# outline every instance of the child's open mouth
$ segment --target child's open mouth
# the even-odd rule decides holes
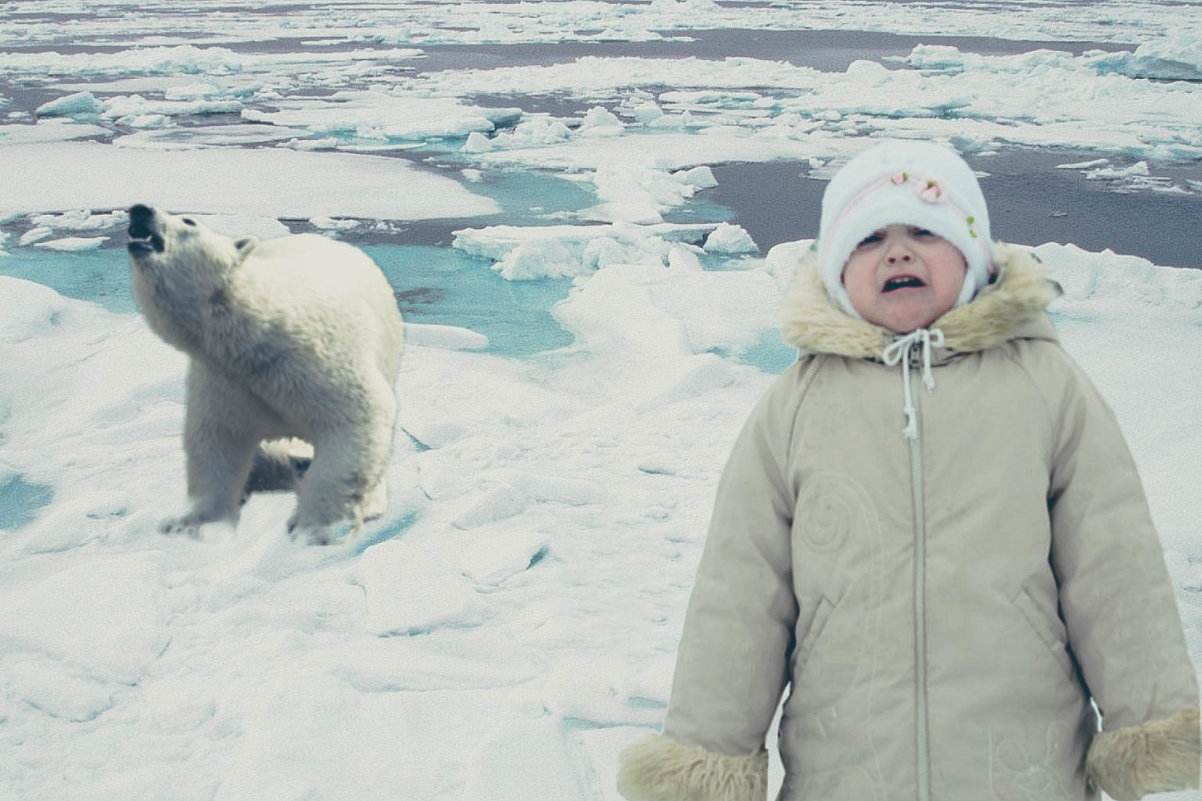
[[[897,290],[907,288],[920,288],[925,287],[925,283],[915,276],[907,275],[902,275],[889,278],[885,283],[882,290],[883,293],[888,293]]]

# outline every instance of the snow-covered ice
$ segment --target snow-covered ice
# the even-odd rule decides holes
[[[270,208],[273,217],[295,218],[332,215],[407,220],[491,214],[500,210],[493,200],[477,196],[445,177],[425,171],[404,160],[375,155],[322,152],[306,153],[286,148],[168,149],[123,147],[86,141],[15,145],[0,149],[0,172],[12,180],[0,198],[0,211],[99,209],[122,208],[140,202],[201,213],[250,215]],[[237,179],[237,191],[232,191],[228,181]]]
[[[710,204],[717,165],[780,161],[821,180],[873,136],[936,137],[977,158],[1048,151],[1090,191],[1123,192],[1135,211],[1147,198],[1202,199],[1202,2],[869,3],[847,0],[458,3],[281,0],[271,5],[65,0],[1,5],[0,90],[0,667],[0,797],[26,801],[392,799],[411,801],[619,801],[612,779],[618,751],[663,718],[676,643],[719,472],[746,413],[791,356],[774,331],[781,292],[813,230],[766,249],[729,210]],[[318,230],[404,263],[408,321],[388,511],[356,539],[318,548],[287,539],[291,495],[253,496],[236,528],[211,525],[196,539],[161,536],[155,526],[184,505],[182,431],[185,358],[151,335],[125,292],[124,209],[138,201],[196,214],[229,235]],[[1052,310],[1065,343],[1114,406],[1142,473],[1196,662],[1202,665],[1202,427],[1202,270],[1049,241],[1034,248],[1066,290]],[[921,37],[888,54],[865,51],[835,70],[743,52],[717,57],[656,49],[731,30],[865,32]],[[457,285],[471,296],[459,316],[439,314]]]

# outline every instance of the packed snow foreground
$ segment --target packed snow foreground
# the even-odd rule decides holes
[[[284,532],[291,496],[252,497],[236,530],[213,528],[197,539],[163,537],[155,528],[184,495],[181,451],[184,358],[153,337],[137,317],[112,314],[26,281],[0,278],[0,379],[6,405],[1,483],[6,504],[43,487],[53,497],[28,520],[6,520],[0,563],[4,692],[0,714],[7,794],[23,798],[209,798],[394,797],[425,799],[615,798],[611,777],[617,750],[659,719],[666,702],[677,632],[719,470],[737,427],[772,376],[712,353],[767,325],[780,288],[769,267],[785,272],[802,243],[775,248],[763,266],[742,272],[686,271],[660,265],[612,265],[580,285],[555,313],[578,337],[576,346],[526,361],[411,344],[399,375],[402,428],[387,479],[393,505],[357,539],[321,549],[291,541]],[[1202,274],[1048,244],[1036,250],[1066,288],[1054,309],[1067,346],[1097,380],[1130,437],[1164,541],[1194,654],[1202,650],[1202,560],[1196,531],[1202,377],[1194,367],[1201,343]]]
[[[872,136],[935,137],[979,157],[1018,146],[1074,150],[1065,168],[1124,191],[1196,197],[1202,186],[1165,168],[1202,160],[1197,3],[1016,3],[1017,15],[921,3],[760,2],[532,3],[278,3],[286,18],[202,1],[183,23],[166,3],[65,3],[0,22],[0,439],[0,797],[36,801],[399,799],[406,801],[613,801],[616,753],[662,720],[676,645],[719,474],[736,432],[773,377],[777,305],[811,230],[763,254],[738,222],[692,213],[715,185],[713,165],[785,159],[821,179]],[[446,243],[507,288],[542,280],[571,284],[550,312],[572,344],[515,359],[468,327],[407,323],[386,513],[353,538],[318,548],[286,536],[294,495],[252,496],[236,528],[206,525],[198,538],[162,536],[156,526],[185,508],[183,429],[186,358],[152,335],[142,318],[5,273],[30,257],[93,258],[124,277],[125,207],[143,201],[194,213],[225,234],[268,238],[299,230],[402,244],[413,225],[446,224]],[[1196,662],[1202,663],[1202,426],[1202,272],[1049,242],[1033,248],[1065,290],[1051,308],[1065,344],[1114,407],[1142,474]],[[539,64],[421,67],[443,45],[672,41],[681,27],[844,28],[871,20],[883,30],[1112,42],[1110,51],[979,54],[947,44],[919,46],[895,60],[858,59],[837,71],[753,58],[556,57]],[[579,190],[580,204],[506,189],[514,175]],[[528,97],[555,97],[555,112],[527,109]]]

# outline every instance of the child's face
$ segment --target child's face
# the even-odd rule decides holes
[[[857,246],[844,267],[843,281],[852,305],[864,319],[898,333],[908,333],[927,326],[954,306],[965,278],[966,263],[962,253],[948,241],[926,230],[895,223],[868,237]]]

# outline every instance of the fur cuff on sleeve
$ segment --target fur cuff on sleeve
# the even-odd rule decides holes
[[[767,792],[767,751],[743,756],[731,756],[681,744],[663,735],[652,735],[627,747],[619,757],[617,786],[620,794],[629,801],[765,801]]]
[[[1200,750],[1199,709],[1182,710],[1169,718],[1097,734],[1089,748],[1086,760],[1086,772],[1091,782],[1117,801],[1136,801],[1149,793],[1178,790],[1199,785]]]

